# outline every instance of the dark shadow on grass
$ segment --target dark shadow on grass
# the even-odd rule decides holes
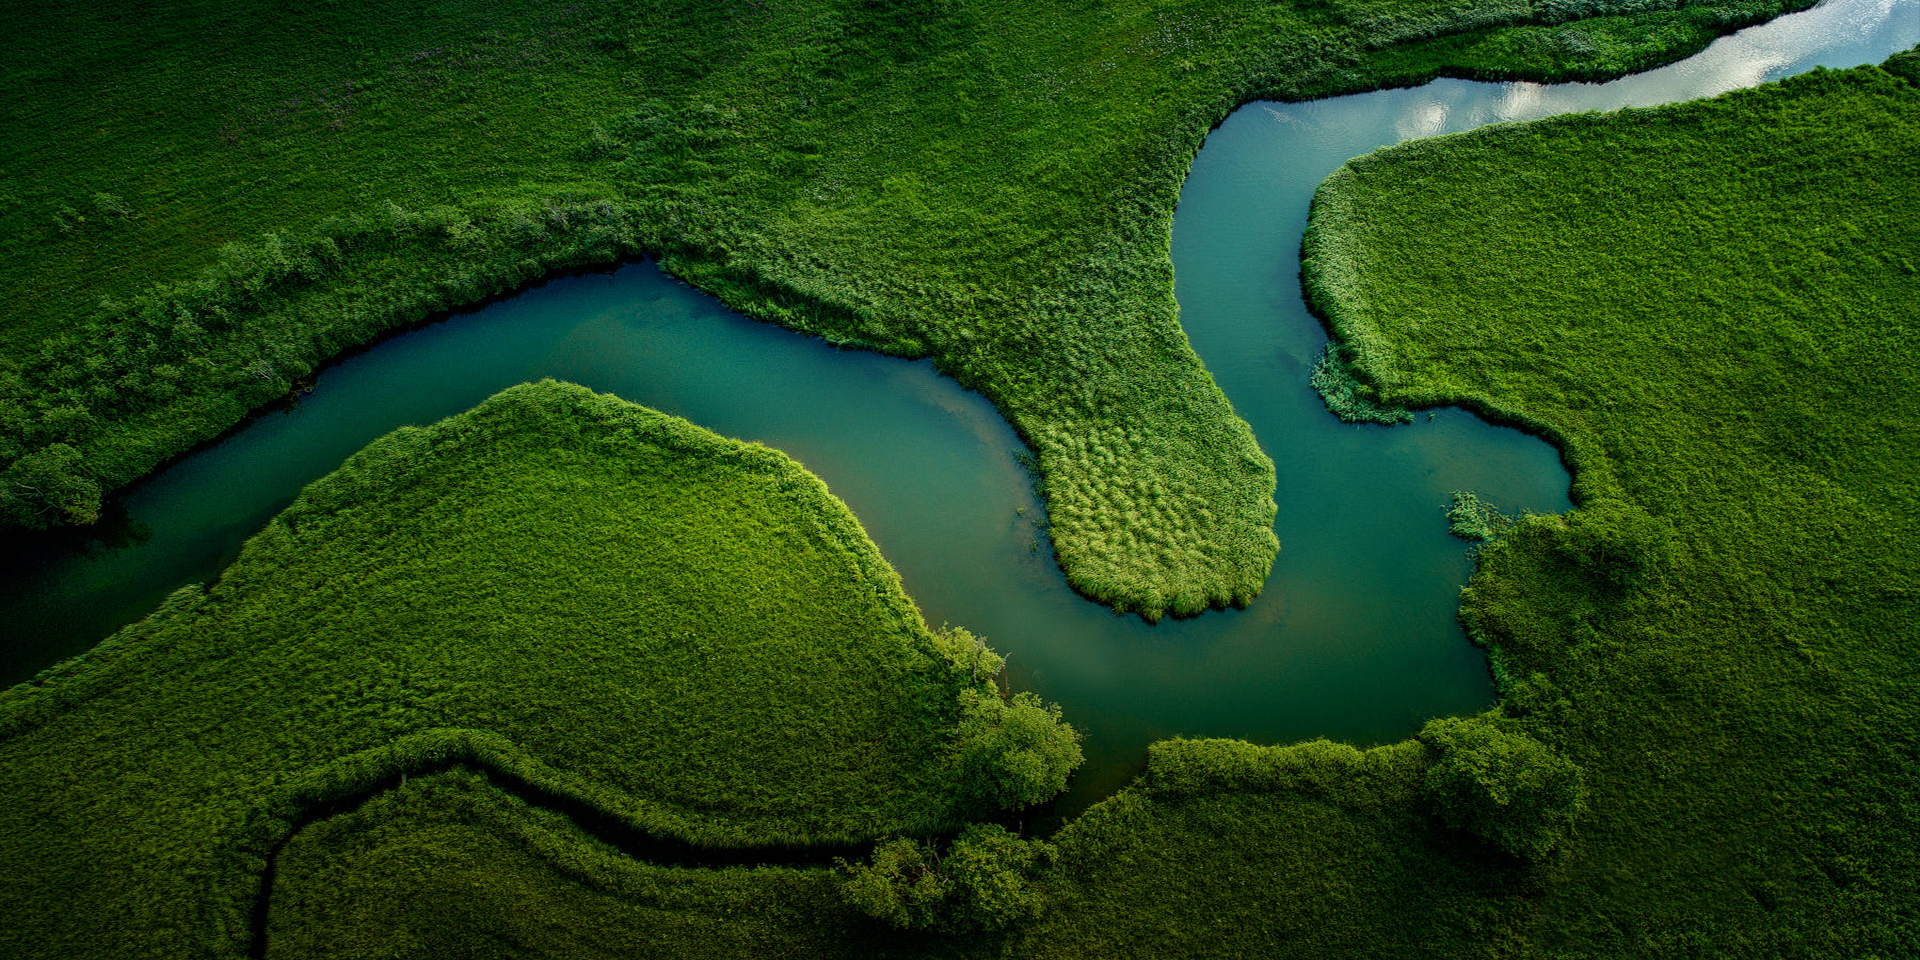
[[[249,919],[250,937],[246,956],[263,960],[269,953],[268,931],[280,854],[307,826],[355,811],[378,796],[402,786],[408,777],[425,777],[461,768],[480,775],[492,786],[532,806],[567,816],[578,829],[636,860],[662,866],[693,869],[748,867],[832,868],[837,860],[861,860],[870,853],[871,844],[767,845],[728,847],[706,846],[662,836],[635,827],[581,799],[537,784],[510,772],[470,759],[454,759],[387,776],[361,791],[311,806],[269,850]]]

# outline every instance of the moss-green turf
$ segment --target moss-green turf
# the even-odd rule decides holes
[[[674,272],[747,313],[831,339],[934,361],[994,401],[1036,453],[1061,566],[1083,594],[1150,617],[1245,601],[1258,592],[1273,557],[1273,467],[1191,352],[1177,322],[1167,247],[1181,178],[1208,128],[1249,97],[1311,97],[1451,73],[1541,77],[1610,75],[1678,57],[1731,27],[1804,5],[1803,0],[1520,2],[1513,0],[1352,0],[1022,3],[994,0],[614,3],[610,0],[265,4],[242,0],[152,5],[115,1],[13,5],[0,18],[0,224],[12,239],[0,252],[0,464],[54,449],[0,478],[0,526],[85,520],[98,499],[283,393],[329,357],[424,315],[516,288],[553,269],[653,252]]]
[[[1586,768],[1594,796],[1576,853],[1512,929],[1535,954],[1897,957],[1920,944],[1916,733],[1920,731],[1920,605],[1920,350],[1920,94],[1910,53],[1882,67],[1820,72],[1707,101],[1490,128],[1391,148],[1351,162],[1320,189],[1305,246],[1307,285],[1354,366],[1391,404],[1467,403],[1554,436],[1568,449],[1581,509],[1567,521],[1534,517],[1487,551],[1463,600],[1462,620],[1492,647],[1505,707]]]
[[[955,739],[962,690],[985,690],[1000,661],[959,634],[932,634],[850,512],[785,455],[576,387],[547,382],[512,388],[465,415],[383,437],[313,486],[254,539],[215,585],[176,593],[158,612],[40,682],[0,692],[0,954],[10,957],[187,955],[245,950],[266,858],[301,823],[398,776],[457,766],[502,774],[651,837],[725,847],[830,844],[947,830],[978,811],[957,800]]]

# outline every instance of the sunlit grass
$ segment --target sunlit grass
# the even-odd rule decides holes
[[[1259,591],[1274,555],[1272,466],[1203,369],[1178,326],[1167,245],[1180,182],[1207,129],[1251,96],[1305,97],[1415,81],[1445,71],[1545,77],[1615,73],[1683,55],[1734,24],[1769,17],[1802,0],[1716,0],[1671,11],[1632,0],[1526,7],[1509,2],[1070,3],[950,2],[623,5],[522,0],[487,4],[198,5],[56,4],[11,9],[0,61],[0,220],[13,240],[0,249],[0,465],[0,514],[14,526],[87,521],[107,494],[278,396],[328,358],[428,314],[518,288],[553,270],[651,252],[673,272],[749,314],[848,345],[934,359],[942,370],[989,397],[1033,448],[1050,504],[1080,498],[1053,520],[1052,541],[1071,583],[1093,599],[1152,617],[1242,603]],[[1604,45],[1527,40],[1585,27],[1606,33]],[[1133,430],[1126,445],[1068,446],[1062,437]],[[1121,533],[1095,526],[1094,515],[1128,518]]]

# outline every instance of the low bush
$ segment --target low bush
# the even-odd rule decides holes
[[[985,812],[1018,809],[1036,804],[1064,791],[1069,775],[1083,762],[1079,733],[1062,720],[1058,705],[1045,705],[1035,694],[1023,691],[1006,698],[968,688],[960,693],[960,718],[953,748],[959,792]]]
[[[1580,766],[1554,753],[1550,748],[1485,716],[1435,720],[1424,727],[1418,739],[1439,754],[1425,775],[1424,785],[1440,816],[1450,827],[1472,833],[1513,856],[1536,862],[1545,860],[1566,842],[1578,817],[1584,812],[1588,793]]]
[[[993,823],[969,826],[941,852],[939,844],[898,838],[879,845],[865,864],[843,864],[842,896],[853,908],[896,929],[964,933],[999,930],[1037,916],[1044,904],[1032,881],[1051,856],[1051,847],[1044,842],[1024,839]]]

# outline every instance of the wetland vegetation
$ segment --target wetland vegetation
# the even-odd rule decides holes
[[[1076,734],[1028,694],[1005,700],[993,684],[1001,659],[961,629],[932,633],[848,510],[786,456],[576,387],[549,382],[513,388],[465,415],[377,440],[276,517],[211,588],[182,590],[153,615],[43,679],[0,695],[0,763],[7,955],[230,951],[244,947],[266,857],[313,811],[393,778],[460,763],[533,785],[645,835],[724,848],[853,844],[895,834],[930,836],[1051,797],[1080,759]]]
[[[1387,404],[1463,403],[1532,425],[1567,448],[1582,508],[1565,518],[1528,517],[1483,552],[1461,618],[1491,650],[1505,709],[1585,767],[1593,793],[1576,866],[1537,892],[1534,942],[1541,951],[1779,956],[1896,956],[1916,943],[1914,703],[1920,436],[1920,357],[1914,349],[1920,299],[1920,93],[1911,52],[1879,66],[1820,71],[1707,101],[1499,126],[1390,148],[1354,161],[1321,188],[1306,243],[1306,290],[1325,312],[1351,364]]]
[[[1192,353],[1177,323],[1166,240],[1182,175],[1208,129],[1247,98],[1320,96],[1451,73],[1551,78],[1616,73],[1679,57],[1729,29],[1805,4],[1797,0],[1551,4],[1354,0],[1344,2],[1042,5],[996,2],[664,4],[523,3],[304,7],[213,3],[156,14],[133,6],[58,4],[11,10],[0,121],[8,129],[0,219],[20,241],[0,253],[9,317],[0,332],[0,499],[15,525],[86,521],[101,497],[283,394],[336,353],[431,313],[514,289],[553,269],[652,252],[673,272],[745,313],[846,344],[923,357],[992,400],[1031,447],[1044,480],[1054,548],[1072,585],[1093,599],[1154,617],[1249,601],[1273,559],[1273,467]]]
[[[268,524],[215,584],[183,591],[91,653],[0,695],[0,875],[8,955],[503,956],[1898,956],[1917,942],[1913,823],[1914,370],[1916,61],[1910,56],[1698,103],[1501,127],[1381,151],[1327,181],[1306,244],[1306,289],[1338,341],[1314,379],[1333,407],[1372,420],[1450,402],[1551,436],[1577,470],[1578,512],[1513,518],[1464,493],[1447,519],[1481,545],[1460,618],[1490,652],[1501,703],[1383,747],[1175,738],[1154,744],[1140,778],[1049,836],[1021,835],[1023,811],[1064,787],[1082,748],[1056,708],[997,687],[1000,659],[963,629],[931,630],[847,508],[785,455],[570,385],[518,386],[451,420],[377,440]],[[1035,451],[1060,565],[1083,594],[1150,619],[1250,601],[1272,558],[1273,472],[1175,322],[1165,238],[1178,180],[1207,126],[1249,95],[1306,96],[1455,73],[1556,78],[1605,75],[1671,58],[1779,4],[1333,2],[1253,6],[1093,4],[1060,11],[955,3],[657,7],[642,21],[591,4],[267,12],[197,8],[140,37],[105,8],[26,15],[8,70],[5,218],[44,229],[0,258],[18,306],[0,340],[5,509],[23,527],[88,520],[103,496],[273,399],[339,352],[433,312],[513,289],[555,269],[646,253],[745,312],[849,345],[923,357],[993,400]],[[222,117],[125,107],[239,89]],[[231,59],[219,78],[186,67],[192,47]],[[85,38],[89,57],[45,54],[57,31]],[[53,137],[63,109],[90,117],[79,138]]]

